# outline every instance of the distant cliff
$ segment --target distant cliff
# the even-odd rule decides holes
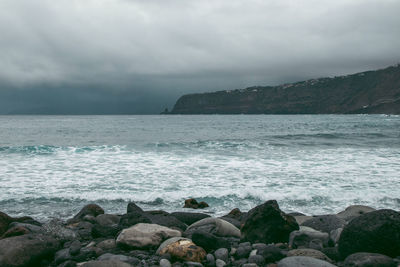
[[[191,94],[180,97],[170,114],[329,114],[372,113],[400,114],[400,64],[380,70],[364,72],[340,77],[315,79],[294,83],[275,86],[260,86],[237,90],[220,91],[211,93]]]

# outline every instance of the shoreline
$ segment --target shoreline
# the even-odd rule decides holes
[[[128,203],[126,213],[121,215],[106,214],[102,208],[95,204],[89,204],[84,207],[73,217],[67,220],[55,219],[42,223],[28,216],[13,218],[0,211],[0,266],[81,266],[85,267],[96,266],[176,266],[249,266],[298,266],[303,263],[307,266],[365,266],[363,265],[349,265],[357,262],[378,262],[378,266],[396,266],[400,264],[400,212],[387,209],[376,210],[367,206],[353,205],[336,214],[307,216],[299,212],[283,213],[276,201],[270,200],[245,212],[235,209],[220,217],[212,217],[200,207],[206,207],[207,203],[189,199],[185,201],[185,211],[167,212],[160,210],[143,210],[133,202]]]

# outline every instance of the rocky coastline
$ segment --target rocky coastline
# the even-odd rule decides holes
[[[43,224],[28,216],[13,218],[0,211],[0,266],[5,267],[11,266],[104,267],[154,266],[169,267],[189,266],[194,267],[208,266],[212,267],[235,266],[254,267],[258,266],[283,267],[308,266],[312,267],[347,266],[400,266],[400,212],[387,209],[376,210],[370,207],[357,205],[347,207],[337,214],[308,216],[300,213],[284,213],[275,200],[270,200],[246,212],[235,209],[220,218],[213,217],[194,208],[202,208],[208,205],[203,202],[198,203],[193,198],[185,201],[185,207],[193,209],[183,212],[168,213],[161,210],[144,211],[133,202],[129,203],[125,214],[108,214],[98,205],[90,204],[82,208],[80,212],[66,221],[55,219]]]

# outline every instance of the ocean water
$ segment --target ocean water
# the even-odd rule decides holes
[[[372,115],[231,115],[161,116],[0,116],[0,210],[14,216],[28,215],[43,220],[55,217],[68,219],[86,204],[94,202],[100,205],[109,213],[125,213],[128,201],[134,201],[145,209],[182,210],[184,199],[192,197],[211,204],[205,211],[218,217],[237,207],[245,211],[267,200],[276,199],[283,210],[288,212],[295,211],[311,214],[326,214],[340,211],[350,204],[363,204],[378,208],[400,209],[400,116]]]

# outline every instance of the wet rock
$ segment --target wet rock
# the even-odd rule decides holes
[[[12,222],[12,218],[5,213],[1,212],[0,213],[0,236],[4,234],[7,230],[8,229],[8,225]]]
[[[248,258],[248,262],[251,263],[253,263],[257,265],[258,266],[264,266],[265,264],[265,260],[263,256],[259,255],[253,255]]]
[[[126,246],[133,248],[144,248],[158,246],[160,245],[162,241],[171,237],[177,237],[181,236],[181,232],[163,226],[152,224],[139,223],[127,229],[124,229],[118,236],[116,241],[118,245]]]
[[[120,230],[121,229],[117,226],[119,225],[104,225],[96,224],[92,227],[91,231],[91,235],[96,238],[97,237],[115,237]]]
[[[22,226],[15,226],[6,231],[0,238],[1,239],[15,236],[19,236],[31,233],[28,229]]]
[[[104,240],[98,243],[96,246],[97,247],[105,251],[110,250],[112,250],[116,248],[116,243],[115,239],[106,239],[108,240]]]
[[[68,221],[68,224],[74,223],[79,221],[83,219],[86,215],[90,215],[94,217],[95,217],[101,214],[104,214],[104,210],[99,206],[96,204],[89,204],[87,205],[81,209],[81,211]]]
[[[235,254],[234,255],[235,258],[238,259],[244,258],[248,258],[251,251],[252,251],[252,247],[249,241],[245,243],[241,243],[237,249]]]
[[[198,230],[193,233],[191,237],[192,237],[193,242],[203,248],[208,252],[219,248],[229,248],[230,246],[230,242],[221,237],[219,237],[213,234],[204,231]]]
[[[216,259],[220,259],[224,261],[224,262],[228,262],[229,258],[229,254],[228,249],[224,248],[221,248],[217,249],[214,253]]]
[[[226,262],[220,259],[217,259],[216,262],[216,267],[222,267],[226,266]]]
[[[124,255],[117,255],[109,253],[107,253],[102,255],[96,260],[101,261],[111,261],[109,260],[115,261],[119,261],[127,263],[133,265],[138,265],[140,261],[140,260],[134,257],[132,257]]]
[[[72,230],[65,227],[62,221],[57,219],[54,219],[50,221],[50,222],[43,225],[43,228],[46,233],[52,236],[58,240],[62,242],[66,242],[69,241],[74,240],[78,237],[76,232]]]
[[[337,216],[340,218],[346,220],[344,221],[349,221],[353,219],[369,212],[375,211],[375,209],[371,207],[362,205],[353,205],[348,207],[343,211],[338,213]]]
[[[210,217],[211,218],[206,218],[196,222],[188,227],[184,234],[185,237],[191,237],[194,232],[199,230],[202,231],[210,233],[218,236],[227,237],[240,237],[240,230],[236,227],[228,222],[218,218],[214,218]]]
[[[212,267],[216,266],[214,265],[216,264],[214,255],[213,255],[209,253],[209,254],[206,255],[206,266]]]
[[[210,217],[211,216],[206,214],[200,213],[182,212],[174,212],[170,214],[170,215],[176,218],[180,221],[188,225],[190,225],[202,219]]]
[[[191,240],[184,238],[172,238],[163,242],[160,246],[156,253],[160,255],[169,254],[171,255],[172,259],[195,262],[200,262],[204,259],[206,255],[206,251],[202,248],[193,243]]]
[[[185,203],[184,208],[201,209],[208,207],[210,206],[205,202],[202,202],[204,201],[198,203],[196,199],[192,198],[185,200]]]
[[[129,264],[124,262],[113,260],[97,261],[90,261],[82,264],[80,267],[131,267],[133,266]]]
[[[347,257],[344,262],[344,266],[347,267],[396,267],[397,265],[395,261],[391,258],[387,256],[381,254],[373,253],[366,253],[360,252],[358,253],[352,254]]]
[[[257,248],[257,255],[262,255],[266,263],[270,263],[279,261],[280,260],[286,256],[281,249],[273,245],[266,245],[265,247],[261,247]]]
[[[42,260],[53,256],[56,250],[60,248],[60,243],[55,239],[51,237],[42,235],[32,234],[27,234],[27,235],[12,237],[0,240],[0,266],[33,266],[39,264]]]
[[[159,264],[160,266],[161,267],[170,267],[172,266],[170,261],[166,259],[161,259]]]
[[[336,262],[340,261],[340,256],[337,245],[334,247],[326,247],[321,249],[321,253],[322,252],[328,257]]]
[[[393,257],[400,255],[400,213],[392,210],[385,209],[370,212],[355,218],[349,222],[349,224],[345,226],[341,234],[338,244],[340,254],[344,258],[351,254],[358,252],[365,252],[378,253]]]
[[[336,266],[328,262],[313,258],[309,257],[299,256],[294,256],[292,257],[287,257],[279,261],[277,265],[279,267],[334,267]]]
[[[242,240],[249,241],[253,243],[259,242],[266,243],[287,242],[290,232],[300,229],[293,216],[287,215],[279,209],[278,203],[274,200],[270,200],[252,209],[248,213],[247,218],[241,230],[242,236]]]
[[[290,233],[289,238],[289,247],[293,248],[304,247],[308,247],[311,241],[316,239],[321,240],[323,246],[327,246],[329,241],[329,235],[328,233],[324,233],[311,228],[310,227],[300,226],[299,230],[294,231]]]
[[[295,250],[291,250],[287,253],[287,257],[296,256],[302,256],[311,257],[317,259],[323,260],[328,262],[332,262],[332,260],[325,255],[325,254],[320,251],[312,249],[293,249]]]
[[[306,221],[301,224],[302,226],[306,226],[322,232],[329,233],[333,230],[340,228],[343,228],[346,223],[346,221],[345,220],[340,218],[335,215],[322,215],[320,216],[315,216],[311,219]]]

